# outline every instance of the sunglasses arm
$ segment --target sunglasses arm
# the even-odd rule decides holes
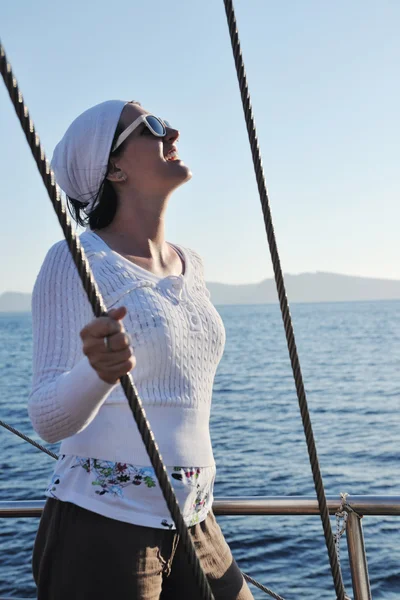
[[[120,134],[110,152],[114,152],[125,140],[145,119],[147,115],[141,115],[130,125]]]

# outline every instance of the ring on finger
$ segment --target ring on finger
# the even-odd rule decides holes
[[[109,352],[113,350],[110,348],[110,343],[109,336],[104,336],[103,340],[106,350]]]

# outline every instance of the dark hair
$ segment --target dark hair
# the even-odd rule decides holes
[[[88,216],[84,211],[84,203],[72,198],[67,195],[67,203],[70,214],[77,224],[86,227],[88,224],[91,230],[101,229],[109,225],[114,220],[118,205],[118,197],[111,183],[107,178],[111,166],[109,162],[105,176],[98,192],[92,200],[96,201],[100,199],[95,209],[91,211]],[[112,142],[111,146],[112,148],[120,134],[124,130],[124,126],[118,122]],[[124,143],[114,152],[110,153],[110,156],[117,156],[122,150]]]

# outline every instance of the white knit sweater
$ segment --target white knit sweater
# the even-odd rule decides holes
[[[211,303],[204,281],[202,260],[195,251],[174,246],[183,259],[186,269],[182,276],[161,278],[135,265],[111,249],[94,232],[86,231],[80,238],[107,308],[125,305],[128,312],[123,324],[132,338],[137,364],[132,374],[165,463],[169,465],[184,465],[209,466],[214,464],[209,431],[209,417],[214,376],[224,348],[225,334],[222,320]],[[33,353],[33,381],[29,404],[29,414],[35,430],[48,442],[62,441],[60,450],[62,454],[125,462],[148,467],[150,463],[123,391],[119,384],[112,386],[102,381],[83,354],[79,331],[94,318],[66,243],[62,241],[54,245],[48,253],[35,284],[32,302],[34,348]]]

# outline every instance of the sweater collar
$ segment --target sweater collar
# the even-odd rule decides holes
[[[94,251],[101,250],[106,253],[108,257],[117,263],[122,264],[131,271],[139,278],[158,284],[162,283],[165,287],[175,287],[180,280],[188,285],[192,280],[192,266],[188,252],[181,246],[167,242],[178,254],[182,261],[184,268],[183,274],[176,276],[173,275],[165,277],[160,277],[134,263],[117,252],[112,249],[103,239],[90,229],[86,229],[82,235],[84,239],[89,239],[92,247]]]

